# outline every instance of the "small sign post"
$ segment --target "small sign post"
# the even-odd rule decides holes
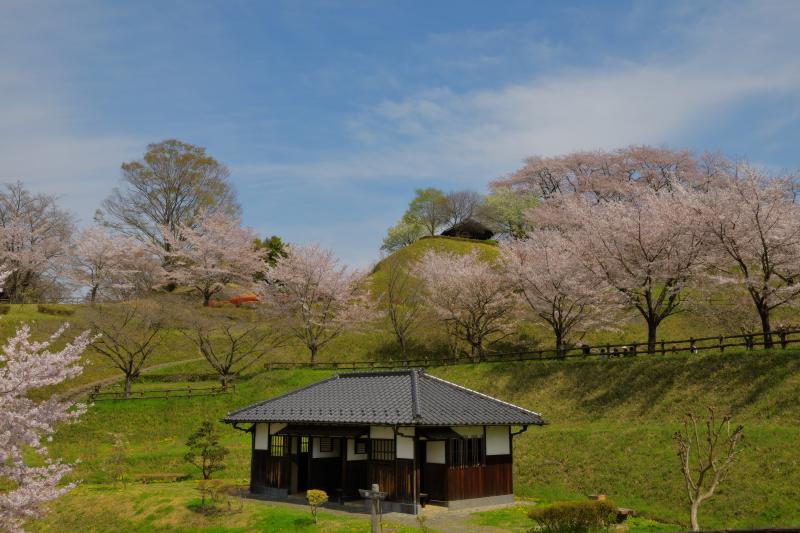
[[[371,501],[370,507],[371,517],[371,533],[379,533],[379,522],[378,517],[379,501],[386,498],[386,492],[380,492],[378,484],[373,484],[371,489],[359,489],[359,493],[363,499]]]

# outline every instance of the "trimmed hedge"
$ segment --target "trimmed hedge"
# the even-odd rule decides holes
[[[530,530],[543,533],[590,533],[604,531],[616,522],[617,508],[613,502],[606,500],[602,501],[582,501],[557,503],[546,507],[538,507],[531,510],[528,515],[539,527]]]
[[[60,304],[37,304],[37,311],[44,314],[55,315],[67,316],[75,314],[75,309],[71,306]]]

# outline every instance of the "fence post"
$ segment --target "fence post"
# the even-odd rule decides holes
[[[724,336],[720,335],[719,338],[719,349],[720,353],[724,353]]]
[[[786,332],[785,330],[781,330],[780,332],[779,330],[779,335],[781,347],[782,349],[786,349],[787,345]]]
[[[662,356],[666,354],[665,341],[662,339],[660,343],[661,345],[661,352]]]
[[[693,337],[690,337],[689,341],[690,345],[690,353],[692,354],[696,354],[698,351]]]
[[[637,356],[637,344],[635,341],[631,346],[631,352],[630,352],[633,357]]]

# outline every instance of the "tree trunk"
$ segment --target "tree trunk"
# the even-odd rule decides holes
[[[401,334],[397,335],[401,349],[401,353],[403,357],[404,360],[407,360],[407,348],[406,343],[405,336]]]
[[[773,344],[771,330],[769,311],[765,306],[759,306],[758,310],[762,326],[763,341],[765,349],[773,348]]]
[[[308,347],[310,351],[310,362],[313,367],[316,361],[316,356],[318,351],[318,347],[314,344],[313,344],[309,346]]]
[[[204,298],[203,305],[205,307],[209,307],[210,303],[211,294],[205,293],[204,292],[203,297]]]
[[[556,355],[558,358],[562,358],[565,356],[564,349],[564,345],[563,334],[561,330],[557,328],[554,328],[555,339],[556,351]]]
[[[700,531],[698,520],[698,510],[700,501],[696,500],[696,501],[692,502],[690,509],[690,523],[692,531]]]
[[[92,287],[90,295],[90,305],[94,306],[96,299],[97,291],[98,289],[96,285]]]
[[[656,350],[657,336],[657,332],[658,322],[653,318],[647,318],[648,328],[648,332],[647,349],[649,354],[654,354]]]
[[[124,398],[126,399],[130,398],[132,383],[132,377],[130,376],[126,376],[124,386]]]

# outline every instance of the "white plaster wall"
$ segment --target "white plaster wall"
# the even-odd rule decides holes
[[[269,446],[269,425],[265,423],[257,423],[255,429],[255,446],[254,446],[256,450],[268,450]]]
[[[486,455],[506,455],[511,453],[510,446],[509,432],[510,428],[507,426],[486,426]]]
[[[452,429],[463,437],[466,438],[474,438],[483,437],[483,426],[453,426]]]
[[[370,426],[370,439],[394,439],[395,437],[394,432],[391,426]]]
[[[312,440],[312,458],[323,458],[340,457],[340,440],[336,438],[332,438],[332,443],[333,447],[331,452],[320,452],[320,438],[315,436]]]
[[[355,439],[347,439],[347,461],[363,460],[367,460],[367,453],[359,454],[355,453]]]
[[[436,464],[446,464],[445,453],[445,441],[428,441],[426,444],[426,462]]]
[[[270,435],[273,435],[285,428],[288,425],[285,423],[271,423],[269,424],[270,428],[269,429]]]
[[[414,459],[414,441],[412,437],[400,436],[403,435],[409,435],[413,436],[415,433],[415,427],[398,427],[398,433],[396,445],[396,457],[400,459]]]

